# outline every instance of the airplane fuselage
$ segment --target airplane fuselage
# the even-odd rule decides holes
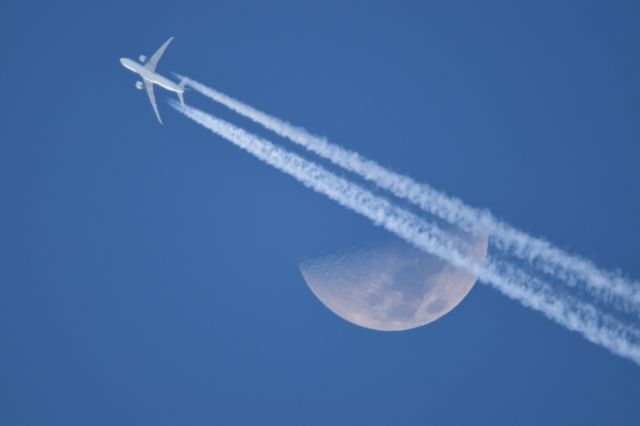
[[[140,75],[143,79],[160,86],[170,91],[181,94],[184,93],[184,89],[172,81],[148,69],[142,64],[127,58],[121,58],[120,61],[124,67]]]

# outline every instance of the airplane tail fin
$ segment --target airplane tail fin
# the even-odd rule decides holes
[[[179,83],[179,88],[183,90],[180,92],[178,92],[178,96],[181,104],[184,105],[184,92],[187,81],[187,78],[185,77],[181,79],[181,80]]]

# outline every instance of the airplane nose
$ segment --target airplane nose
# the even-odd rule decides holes
[[[125,63],[125,58],[120,58],[120,62],[123,66]]]

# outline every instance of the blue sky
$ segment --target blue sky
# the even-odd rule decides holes
[[[310,293],[297,268],[300,259],[390,236],[178,115],[164,102],[170,95],[156,91],[165,126],[158,125],[144,93],[134,89],[135,76],[121,67],[118,58],[152,54],[168,36],[177,36],[157,69],[183,73],[478,206],[531,233],[635,278],[640,277],[639,171],[640,100],[640,6],[635,2],[399,2],[112,2],[98,6],[80,2],[7,2],[0,6],[3,100],[0,112],[0,256],[0,425],[218,424],[638,424],[640,369],[480,284],[457,309],[432,325],[402,333],[381,333],[353,326],[331,313]],[[260,130],[192,92],[186,100],[256,132]]]

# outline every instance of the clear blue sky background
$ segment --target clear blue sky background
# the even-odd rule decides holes
[[[386,237],[385,233],[176,114],[165,102],[169,94],[156,90],[165,125],[158,125],[144,92],[135,91],[135,76],[121,67],[117,59],[153,53],[168,36],[177,36],[157,70],[182,72],[478,206],[490,208],[498,217],[604,265],[640,278],[638,139],[640,135],[640,2],[619,1],[249,2],[43,2],[3,1],[0,7],[2,101],[0,118],[0,425],[351,424],[409,425],[424,424],[640,424],[640,367],[597,347],[483,285],[477,285],[466,300],[448,316],[426,327],[402,333],[382,333],[360,328],[337,318],[312,296],[296,267],[299,259]],[[233,116],[192,92],[186,100],[229,119]],[[257,131],[250,123],[234,117],[235,122]]]

